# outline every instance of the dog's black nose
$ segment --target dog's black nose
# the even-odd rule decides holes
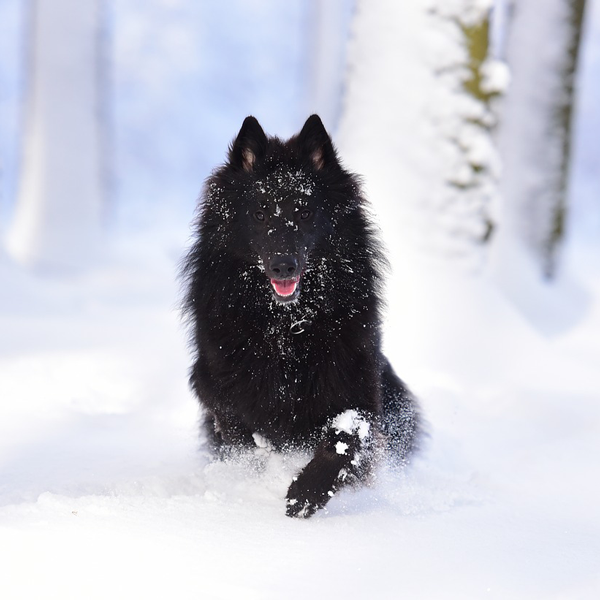
[[[297,275],[298,267],[298,261],[294,256],[288,255],[275,256],[270,262],[269,267],[270,275],[272,278],[281,279],[291,278]]]

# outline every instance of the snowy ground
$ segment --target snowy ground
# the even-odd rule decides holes
[[[285,518],[283,498],[297,459],[274,457],[235,464],[209,464],[198,443],[196,405],[186,387],[187,356],[185,338],[176,313],[175,243],[132,240],[113,247],[114,258],[88,276],[62,281],[32,277],[0,261],[4,293],[0,300],[0,532],[1,596],[7,598],[149,597],[206,598],[397,597],[593,598],[600,589],[600,486],[596,473],[600,449],[600,273],[588,264],[585,283],[579,279],[580,309],[564,332],[550,335],[533,328],[487,280],[435,274],[435,286],[444,296],[429,294],[434,274],[398,310],[390,309],[388,350],[400,372],[421,397],[431,436],[423,454],[402,477],[385,471],[370,489],[338,495],[325,511],[307,522]],[[575,247],[570,254],[574,263],[580,251],[589,257],[589,249]],[[437,334],[419,340],[418,329]]]

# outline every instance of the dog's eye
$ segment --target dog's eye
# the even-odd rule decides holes
[[[302,220],[306,220],[308,219],[312,216],[312,212],[310,210],[306,209],[305,209],[300,213],[300,217]]]
[[[262,222],[265,221],[265,215],[263,211],[256,211],[254,214],[254,218],[258,221]]]

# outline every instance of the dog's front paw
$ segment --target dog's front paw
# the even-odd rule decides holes
[[[286,502],[286,516],[300,518],[308,518],[314,514],[318,510],[319,506],[311,503],[307,500],[299,500],[295,498],[288,498]]]
[[[319,489],[315,481],[311,481],[311,478],[302,473],[293,481],[288,490],[286,501],[286,515],[290,517],[305,518],[311,517],[316,511],[324,506],[334,494],[333,490],[329,490]]]

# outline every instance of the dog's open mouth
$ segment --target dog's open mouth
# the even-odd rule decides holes
[[[291,299],[295,294],[298,288],[300,277],[295,277],[297,278],[281,280],[273,279],[270,280],[276,296],[282,299]]]

